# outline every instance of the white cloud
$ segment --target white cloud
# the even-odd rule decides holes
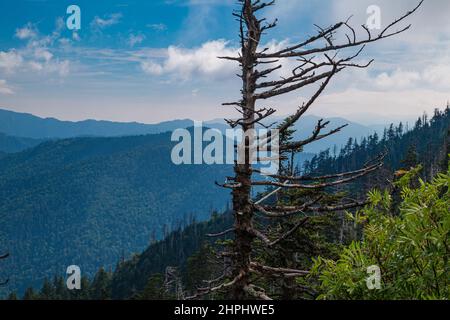
[[[4,80],[0,79],[0,94],[3,95],[10,95],[14,94],[14,93],[13,89],[8,86],[6,80]]]
[[[410,88],[414,86],[421,80],[421,76],[418,72],[408,71],[404,71],[400,69],[396,69],[393,73],[389,74],[385,72],[378,75],[375,80],[375,85],[379,88],[388,90],[392,90]]]
[[[37,37],[38,33],[35,26],[33,24],[29,23],[28,24],[21,28],[16,29],[16,31],[15,36],[20,39],[23,40],[35,38]]]
[[[39,60],[43,60],[47,62],[48,62],[53,58],[53,54],[45,48],[36,48],[34,51],[34,57]]]
[[[141,63],[141,67],[143,71],[149,74],[156,75],[162,75],[164,71],[164,67],[152,61],[146,61]]]
[[[22,65],[23,59],[20,53],[13,49],[11,50],[6,52],[2,51],[0,51],[0,69],[2,69],[6,71],[7,72],[11,72],[20,66]]]
[[[42,71],[44,68],[43,64],[35,61],[30,61],[28,64],[33,71]]]
[[[442,65],[437,65],[431,66],[424,71],[423,74],[423,79],[429,83],[430,84],[440,89],[443,89],[450,90],[450,65],[448,64],[440,64]]]
[[[399,37],[397,37],[398,41],[407,41],[416,45],[424,42],[435,41],[439,35],[450,33],[450,24],[443,22],[448,20],[448,14],[450,11],[450,1],[438,1],[432,0],[430,1],[425,1],[420,9],[406,21],[402,22],[399,26],[405,26],[412,23],[412,30]],[[342,0],[338,1],[332,1],[332,13],[335,18],[343,19],[351,14],[354,14],[354,24],[359,25],[366,22],[368,16],[366,12],[369,5],[377,4],[381,10],[381,17],[383,27],[394,20],[407,12],[418,4],[419,0],[400,0],[395,1],[389,0],[377,0],[374,4],[374,0]],[[400,27],[394,29],[399,29]]]
[[[156,31],[163,31],[167,30],[167,25],[166,25],[162,23],[157,23],[159,24],[148,24],[146,25],[147,27]]]
[[[167,56],[162,63],[158,63],[152,60],[141,63],[142,70],[150,74],[157,75],[167,74],[179,79],[186,80],[195,77],[204,77],[218,79],[222,79],[228,77],[236,72],[236,65],[229,61],[217,58],[220,56],[234,56],[238,53],[236,49],[227,47],[227,42],[223,40],[217,40],[204,43],[201,47],[193,49],[185,49],[172,46],[167,49]]]
[[[91,27],[98,29],[102,29],[115,25],[119,23],[121,18],[122,18],[122,14],[120,13],[116,13],[105,16],[103,19],[98,16],[95,16],[92,22],[91,23]]]
[[[132,47],[133,47],[138,44],[141,44],[145,39],[146,38],[145,35],[139,34],[138,35],[130,34],[128,39],[127,41],[129,46]]]
[[[69,60],[61,59],[54,54],[58,49],[56,45],[66,46],[70,44],[70,40],[66,38],[61,38],[61,32],[64,27],[64,20],[57,17],[54,31],[47,35],[42,35],[34,24],[28,23],[22,28],[17,29],[15,35],[18,38],[26,41],[26,46],[16,49],[12,49],[7,52],[0,52],[0,68],[5,70],[10,73],[20,67],[22,72],[27,72],[31,71],[36,72],[40,72],[48,74],[52,73],[64,77],[68,75],[70,71],[70,64]]]
[[[434,64],[436,65],[427,66],[423,71],[405,71],[399,68],[390,73],[384,72],[378,75],[375,79],[375,86],[380,89],[388,90],[411,89],[429,88],[437,91],[442,90],[450,90],[450,66],[446,64]]]
[[[419,10],[391,30],[396,31],[412,23],[411,29],[404,33],[368,46],[363,54],[359,57],[359,61],[366,61],[371,58],[375,58],[375,63],[365,70],[355,69],[346,70],[336,77],[327,91],[315,106],[313,112],[351,117],[355,114],[370,113],[387,116],[392,114],[417,115],[426,110],[430,112],[436,107],[443,106],[450,97],[450,24],[446,23],[450,9],[450,2],[427,0]],[[380,6],[383,27],[416,6],[419,0],[343,0],[336,1],[332,0],[315,1],[291,0],[289,1],[279,1],[264,14],[271,18],[280,18],[280,29],[293,39],[303,39],[313,34],[312,29],[304,28],[297,32],[292,32],[298,21],[307,20],[322,26],[327,26],[346,19],[352,14],[351,24],[355,27],[360,38],[365,38],[365,31],[358,26],[367,22],[367,6],[375,4]],[[298,100],[284,100],[287,104],[294,105]],[[303,91],[296,94],[305,94]]]
[[[52,73],[62,76],[68,75],[72,68],[78,72],[78,63],[88,61],[100,67],[99,74],[111,66],[116,70],[123,66],[138,65],[145,73],[167,78],[149,81],[159,90],[147,90],[147,81],[145,91],[169,93],[155,97],[152,92],[148,94],[149,99],[157,98],[164,107],[160,113],[148,117],[153,121],[155,116],[162,120],[181,115],[206,119],[222,115],[224,108],[215,107],[221,102],[239,96],[239,81],[234,75],[239,72],[237,63],[218,59],[217,56],[237,54],[238,49],[224,40],[210,41],[198,47],[190,47],[201,38],[211,39],[211,34],[220,29],[221,20],[216,17],[221,8],[212,8],[212,4],[222,5],[226,0],[172,0],[173,4],[189,6],[189,16],[181,25],[176,43],[186,45],[166,48],[132,48],[142,42],[136,29],[132,38],[122,37],[123,48],[108,49],[92,46],[88,47],[76,46],[63,48],[79,38],[76,33],[64,40],[54,34],[42,36],[36,28],[31,29],[35,34],[23,32],[21,38],[26,41],[26,46],[15,52],[20,59],[12,60],[14,50],[0,53],[0,73],[9,66],[10,71],[19,68],[27,78]],[[450,2],[427,0],[421,10],[401,25],[414,24],[409,32],[369,46],[359,59],[363,62],[372,57],[377,60],[369,69],[349,69],[338,75],[313,107],[311,112],[325,116],[343,116],[353,119],[359,114],[372,113],[374,122],[377,117],[395,115],[419,115],[426,109],[442,106],[449,99],[450,81],[450,23],[445,23],[450,7]],[[278,0],[275,6],[260,13],[271,18],[280,17],[280,26],[263,39],[290,37],[288,41],[272,41],[267,44],[272,51],[314,34],[313,29],[305,26],[305,21],[326,26],[355,14],[352,22],[356,27],[365,22],[367,5],[374,4],[373,0],[330,0],[316,1],[294,0]],[[376,0],[375,4],[381,5],[383,24],[414,6],[419,0]],[[311,92],[313,88],[307,88],[272,102],[280,109],[279,115],[294,111]],[[137,108],[146,112],[147,105],[141,106],[139,101],[128,101],[129,96],[113,95],[110,103],[116,106],[116,113],[122,115],[124,103],[131,106],[127,111],[130,120],[134,120]],[[94,34],[120,22],[121,14],[96,17],[91,24]],[[140,90],[144,74],[114,73],[137,83],[130,90]],[[285,63],[283,68],[274,73],[274,77],[285,76],[296,61]],[[93,94],[90,107],[85,113],[98,112],[99,117],[105,117],[102,110],[94,106],[97,96]],[[163,31],[167,28],[164,24],[148,24],[147,28]],[[174,95],[173,87],[166,89],[165,83],[175,83],[174,79],[191,81],[179,81]],[[115,85],[116,77],[101,80],[109,86]],[[73,61],[64,60],[65,55],[73,56]],[[92,86],[94,81],[81,85]]]
[[[342,116],[352,120],[356,120],[364,115],[373,114],[373,118],[368,121],[376,124],[381,118],[404,119],[408,117],[413,118],[420,115],[425,111],[431,114],[435,108],[440,108],[444,107],[450,96],[445,92],[439,92],[428,89],[412,89],[392,91],[369,91],[353,89],[349,89],[341,92],[332,93],[323,95],[312,110],[313,113],[331,116]],[[380,119],[375,118],[379,115]]]
[[[66,60],[62,60],[64,61],[56,61],[47,65],[47,71],[49,72],[53,72],[59,74],[60,77],[65,77],[69,75],[70,71],[70,61]]]

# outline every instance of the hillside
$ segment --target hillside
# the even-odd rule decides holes
[[[359,165],[363,165],[366,160],[375,158],[381,151],[388,150],[384,168],[374,179],[361,180],[353,185],[352,189],[363,196],[371,189],[377,187],[388,187],[386,183],[387,179],[393,180],[394,171],[405,166],[409,151],[417,144],[415,165],[422,164],[424,168],[423,175],[445,171],[448,166],[444,165],[439,169],[440,164],[447,164],[448,142],[448,136],[450,125],[450,108],[436,113],[432,119],[428,120],[422,117],[411,131],[393,136],[389,139],[387,130],[386,137],[380,139],[375,142],[373,138],[371,147],[366,147],[364,154],[360,148],[343,149],[340,156],[327,158],[318,156],[307,164],[307,170],[313,173],[333,172],[341,168],[352,170]],[[197,253],[201,248],[202,244],[211,240],[206,234],[228,229],[232,223],[231,216],[228,213],[212,220],[208,223],[195,224],[183,231],[178,231],[171,234],[162,241],[150,246],[141,254],[119,264],[117,270],[113,273],[111,282],[112,294],[113,298],[129,298],[144,289],[150,277],[155,274],[164,274],[166,266],[177,267],[184,272],[189,254]],[[189,280],[187,273],[182,274],[184,281]]]
[[[8,250],[12,255],[2,266],[2,273],[11,278],[8,289],[21,289],[31,284],[40,282],[45,277],[64,272],[67,266],[73,264],[79,265],[85,275],[92,274],[99,266],[112,267],[122,255],[141,251],[154,239],[158,239],[171,230],[187,224],[194,216],[199,220],[208,219],[212,208],[223,209],[229,199],[228,192],[214,186],[214,181],[222,181],[229,171],[226,166],[174,166],[170,159],[172,145],[169,134],[115,138],[81,138],[47,142],[23,152],[4,156],[0,161],[0,212],[2,223],[0,234],[0,247]]]
[[[421,176],[426,180],[430,180],[443,168],[448,167],[446,162],[448,151],[445,146],[450,126],[450,110],[448,106],[443,112],[436,109],[434,115],[430,118],[426,115],[419,118],[410,131],[406,131],[404,124],[392,125],[385,129],[382,135],[374,134],[362,139],[349,139],[343,148],[335,154],[330,150],[323,151],[305,163],[304,170],[308,173],[331,173],[355,170],[359,168],[379,154],[387,152],[384,167],[380,174],[374,179],[364,179],[364,182],[370,185],[375,183],[385,185],[391,180],[390,173],[401,168],[407,170],[420,163],[425,166]]]
[[[112,138],[78,138],[44,143],[33,149],[4,157],[0,162],[0,193],[2,218],[5,222],[2,229],[0,247],[9,249],[12,255],[4,264],[0,277],[10,276],[11,282],[4,292],[31,286],[39,287],[43,278],[63,273],[68,264],[79,264],[86,275],[91,276],[100,267],[111,268],[117,264],[111,283],[113,297],[127,298],[142,290],[153,273],[164,273],[166,266],[185,268],[188,257],[199,250],[206,238],[205,233],[221,230],[229,226],[231,222],[228,216],[218,217],[206,223],[195,223],[194,216],[199,220],[207,220],[212,208],[223,208],[229,198],[227,192],[213,186],[214,180],[223,180],[231,168],[196,166],[172,166],[169,159],[171,146],[169,134],[147,136]],[[420,118],[412,130],[405,133],[401,126],[390,126],[380,138],[376,133],[358,141],[350,139],[338,154],[334,155],[328,150],[314,157],[307,156],[304,170],[314,174],[356,169],[383,151],[388,150],[384,169],[373,178],[365,179],[354,185],[353,190],[362,195],[375,186],[385,186],[395,170],[419,163],[425,166],[424,177],[435,174],[445,157],[445,138],[448,130],[450,111],[437,112],[432,119]],[[124,261],[131,253],[141,252],[130,260]],[[149,243],[161,238],[165,239],[147,247]]]
[[[183,230],[177,230],[171,233],[162,241],[157,242],[149,246],[145,251],[129,260],[120,262],[112,278],[111,285],[112,297],[116,299],[123,299],[130,298],[133,294],[142,290],[146,285],[149,279],[153,274],[164,273],[166,267],[177,267],[184,271],[188,259],[200,249],[204,243],[208,242],[212,243],[218,239],[207,238],[207,234],[220,232],[228,228],[232,225],[232,212],[227,212],[221,215],[213,215],[213,218],[206,222],[194,222]]]
[[[7,153],[13,153],[22,151],[26,149],[34,147],[43,142],[45,140],[38,139],[26,138],[10,136],[6,135],[7,134],[0,133],[0,152]]]

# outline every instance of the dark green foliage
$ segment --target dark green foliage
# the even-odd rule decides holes
[[[209,222],[201,223],[194,222],[184,230],[180,230],[170,233],[164,240],[151,245],[148,249],[141,254],[134,256],[131,260],[119,263],[113,276],[112,291],[112,295],[114,299],[119,299],[130,298],[135,294],[142,291],[148,283],[149,278],[155,274],[160,273],[164,273],[167,266],[178,267],[183,271],[183,275],[187,267],[187,259],[200,250],[205,243],[215,241],[205,235],[212,233],[220,232],[231,227],[232,221],[231,214],[227,213],[223,215],[213,214],[212,218]],[[193,287],[196,281],[192,280],[188,285]]]
[[[198,288],[203,288],[208,286],[207,280],[211,280],[216,279],[224,274],[224,264],[223,260],[217,258],[217,248],[206,242],[200,249],[188,258],[183,279],[184,287],[188,294],[192,295],[196,293]],[[209,295],[210,298],[219,298],[220,296],[211,294],[213,295]]]
[[[90,288],[90,298],[94,300],[109,300],[111,297],[111,273],[106,272],[102,267],[97,273],[94,278]]]
[[[48,279],[46,278],[42,287],[42,288],[39,293],[40,299],[47,300],[51,300],[55,298],[55,289]]]
[[[110,297],[110,291],[108,291],[110,284],[110,274],[103,275],[104,269],[100,269],[99,273],[93,278],[97,279],[96,283],[91,285],[89,281],[86,277],[82,277],[81,282],[81,290],[68,290],[64,278],[56,275],[51,283],[48,279],[45,279],[42,287],[39,292],[35,292],[35,290],[31,288],[26,289],[22,299],[25,300],[91,300],[98,299],[105,300]],[[18,298],[15,291],[8,296],[7,300],[17,300]]]
[[[435,116],[429,121],[423,116],[412,130],[407,130],[403,125],[389,127],[381,139],[376,134],[358,142],[352,138],[338,155],[331,155],[329,151],[321,153],[305,165],[305,172],[313,174],[325,174],[359,169],[366,162],[387,150],[386,165],[381,171],[356,183],[351,187],[320,191],[325,195],[322,201],[326,204],[331,204],[345,196],[348,191],[358,194],[360,198],[365,198],[368,191],[376,186],[386,189],[391,198],[390,205],[386,208],[392,215],[388,218],[401,223],[402,217],[394,213],[403,209],[403,187],[395,189],[397,184],[414,164],[423,163],[422,178],[429,181],[441,167],[441,162],[445,152],[444,139],[448,131],[450,112],[448,108],[443,112],[436,112]],[[130,260],[121,259],[111,278],[103,277],[102,285],[97,287],[104,288],[103,294],[96,295],[114,299],[173,299],[177,297],[176,292],[166,289],[166,267],[175,267],[179,271],[182,287],[186,294],[192,294],[197,287],[204,285],[203,280],[214,278],[221,274],[213,255],[223,243],[229,244],[231,240],[215,243],[216,239],[207,238],[205,234],[220,232],[231,227],[232,221],[230,212],[223,215],[214,215],[210,222],[198,223],[191,219],[187,228],[170,232],[163,228],[165,236],[163,241],[154,241],[143,253],[133,256]],[[340,248],[351,242],[359,243],[363,229],[367,237],[367,230],[356,223],[362,217],[356,212],[353,222],[345,218],[344,212],[315,219],[306,227],[297,231],[293,237],[280,243],[266,254],[257,253],[254,259],[268,265],[288,267],[307,270],[313,265],[313,258],[320,256],[329,261],[337,260],[342,254]],[[324,288],[316,287],[314,291],[308,287],[318,284],[317,279],[308,279],[300,278],[295,281],[286,281],[274,278],[260,285],[272,288],[270,293],[274,298],[293,299],[311,299],[323,293]],[[286,204],[301,204],[303,200],[312,195],[287,192],[270,201],[280,201]],[[273,231],[280,231],[281,225],[258,221]],[[409,193],[413,198],[408,201],[413,204],[420,192],[426,197],[426,190]],[[297,221],[293,219],[287,221],[283,228],[288,229]],[[93,299],[91,285],[88,294],[82,297]],[[434,297],[434,293],[430,293],[427,297]],[[395,191],[398,196],[399,200],[395,200]],[[287,170],[292,168],[286,165]],[[333,280],[331,273],[329,279]]]
[[[162,274],[158,273],[150,276],[148,280],[147,284],[141,294],[139,294],[136,298],[140,300],[164,300],[169,298],[169,296],[165,293],[164,286],[164,277]]]
[[[39,299],[39,295],[35,293],[33,287],[32,289],[31,287],[26,289],[23,298],[23,300],[34,300]]]
[[[408,149],[405,157],[401,162],[402,169],[406,170],[410,170],[409,169],[417,166],[418,164],[418,156],[417,149],[415,145],[410,145]]]
[[[444,147],[444,142],[450,123],[450,109],[448,108],[443,111],[436,110],[432,119],[428,120],[426,115],[422,117],[416,122],[415,126],[407,131],[402,124],[396,127],[392,125],[386,130],[381,138],[376,133],[358,141],[351,138],[337,156],[328,150],[322,152],[311,160],[306,162],[304,168],[307,173],[314,173],[318,174],[342,172],[360,169],[364,164],[382,153],[387,152],[384,168],[377,174],[363,180],[364,189],[357,183],[351,191],[361,196],[374,185],[387,187],[387,180],[391,180],[392,172],[405,167],[409,169],[410,165],[416,163],[424,164],[423,178],[429,180],[442,169],[441,161],[445,161],[447,154]]]
[[[370,195],[371,202],[363,211],[365,215],[356,221],[364,224],[364,237],[361,241],[353,242],[343,250],[337,260],[318,259],[314,271],[319,275],[323,299],[381,299],[385,300],[400,299],[450,299],[450,248],[448,244],[450,232],[450,165],[447,174],[439,174],[429,183],[420,180],[417,188],[411,188],[410,180],[414,178],[419,170],[409,172],[397,182],[402,189],[402,202],[399,206],[399,216],[391,215],[391,201],[390,194],[373,191]],[[379,289],[369,290],[366,284],[367,267],[377,265],[381,271],[381,280]]]
[[[7,300],[18,300],[18,298],[16,292],[13,292],[9,294],[7,298]]]
[[[228,199],[228,192],[213,185],[215,181],[221,181],[228,173],[228,166],[185,165],[177,166],[172,163],[170,158],[173,145],[170,134],[115,138],[79,138],[44,143],[35,148],[19,153],[9,155],[0,160],[0,214],[2,222],[0,233],[0,248],[7,248],[11,253],[11,258],[2,262],[0,279],[6,275],[10,280],[9,286],[0,289],[0,296],[16,290],[21,294],[27,285],[40,288],[45,277],[64,274],[68,265],[79,264],[83,275],[92,276],[101,264],[108,268],[113,267],[121,257],[129,257],[131,253],[143,251],[153,240],[161,239],[171,231],[189,224],[194,214],[199,221],[209,219],[211,208],[224,209]]]

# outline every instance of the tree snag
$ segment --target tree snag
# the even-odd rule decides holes
[[[274,125],[265,126],[263,121],[275,113],[276,109],[259,106],[268,99],[316,85],[315,91],[308,100],[304,101],[290,117],[277,127],[281,136],[306,113],[328,86],[334,76],[347,68],[368,68],[374,60],[363,63],[354,62],[364,49],[365,45],[403,33],[412,26],[408,25],[397,30],[392,30],[418,9],[424,0],[420,1],[416,7],[388,25],[376,35],[363,24],[364,38],[359,39],[356,30],[350,25],[349,20],[340,22],[325,28],[318,27],[317,34],[300,43],[291,45],[280,50],[273,50],[261,47],[261,39],[264,34],[277,25],[277,20],[270,23],[256,16],[265,8],[274,5],[276,1],[246,0],[238,0],[241,9],[233,13],[239,22],[241,51],[237,57],[219,57],[239,64],[241,69],[242,97],[239,101],[224,104],[224,106],[233,106],[241,115],[239,120],[226,120],[233,128],[240,127],[245,135],[259,125],[269,128]],[[221,186],[232,189],[233,209],[235,222],[233,228],[213,236],[219,236],[230,233],[234,233],[233,251],[222,254],[231,260],[231,271],[217,279],[231,279],[214,287],[200,288],[197,294],[189,299],[195,299],[219,291],[227,292],[229,297],[237,300],[253,298],[266,300],[270,299],[263,288],[258,287],[251,281],[254,275],[270,277],[276,276],[288,278],[304,276],[307,271],[261,265],[252,259],[255,238],[270,247],[286,239],[316,215],[323,213],[345,210],[365,205],[367,201],[355,201],[345,202],[335,206],[318,206],[320,196],[300,206],[269,206],[263,204],[270,196],[286,188],[315,190],[347,183],[372,173],[382,166],[384,157],[382,155],[361,169],[356,171],[324,176],[294,176],[294,174],[282,174],[270,176],[270,180],[254,180],[254,175],[261,173],[252,166],[247,138],[244,142],[245,156],[245,163],[235,163],[233,182]],[[275,219],[298,215],[303,218],[289,231],[273,239],[255,227],[254,222],[256,213]],[[280,149],[282,153],[301,150],[305,146],[341,131],[345,126],[325,131],[330,123],[320,120],[310,138],[300,141],[281,142]],[[252,186],[278,187],[268,195],[256,202],[252,199]],[[274,72],[283,68],[283,62],[295,61],[297,65],[290,70],[290,74],[280,78],[274,77]],[[336,34],[344,35],[346,40],[337,43]],[[352,48],[354,53],[348,53]]]

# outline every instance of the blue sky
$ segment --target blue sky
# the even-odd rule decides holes
[[[235,1],[199,0],[116,1],[104,0],[86,1],[38,0],[20,1],[1,0],[0,7],[3,16],[0,20],[0,106],[7,109],[70,120],[80,120],[89,118],[122,121],[136,121],[149,123],[178,118],[205,120],[234,115],[220,106],[221,102],[233,100],[239,95],[239,79],[234,75],[238,70],[232,63],[215,59],[220,54],[234,54],[238,50],[237,34],[238,26],[231,15],[232,10],[237,8]],[[376,63],[368,70],[351,70],[337,78],[311,112],[323,116],[339,116],[368,123],[382,123],[388,120],[409,119],[437,107],[443,107],[450,98],[450,20],[447,16],[450,11],[450,1],[427,0],[422,8],[411,20],[414,28],[408,33],[369,47],[361,59],[376,58]],[[267,47],[278,47],[303,39],[314,32],[314,23],[326,26],[352,15],[355,27],[366,22],[368,5],[375,4],[381,7],[383,25],[417,4],[416,0],[349,0],[278,0],[278,4],[264,12],[269,19],[280,18],[279,27],[262,40]],[[275,101],[280,116],[290,114],[310,93],[306,91],[284,97]],[[76,3],[81,9],[81,30],[74,32],[66,28],[66,7]]]

